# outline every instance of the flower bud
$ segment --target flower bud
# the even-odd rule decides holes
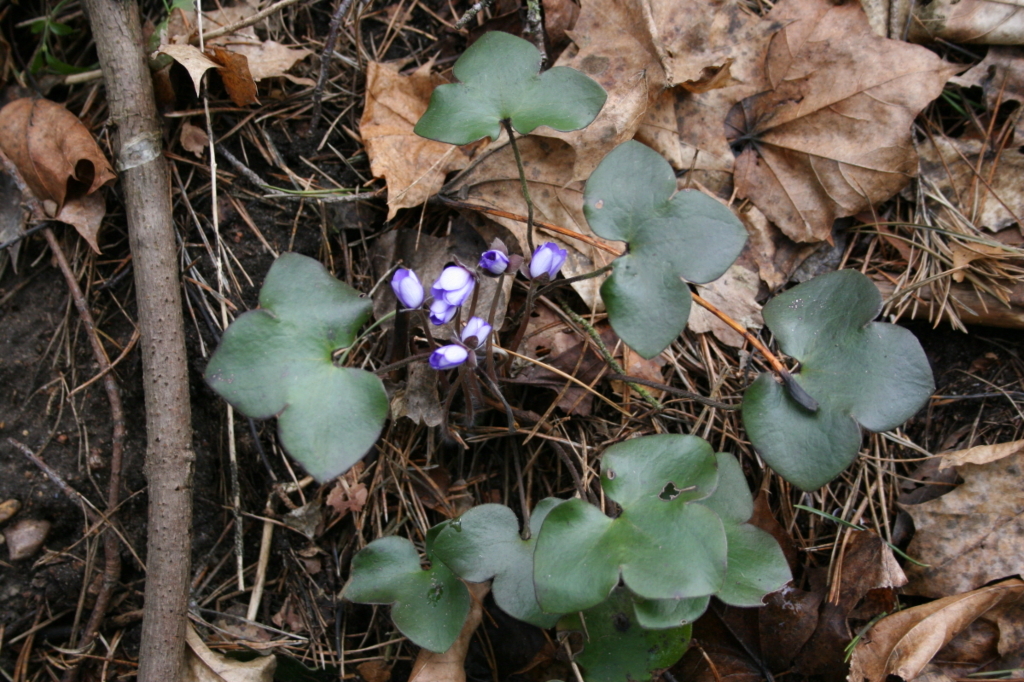
[[[495,249],[491,249],[482,254],[479,262],[479,266],[485,273],[496,276],[500,275],[505,272],[509,264],[509,258],[507,254]]]
[[[442,346],[434,350],[430,356],[428,361],[431,367],[439,371],[447,370],[459,366],[467,360],[468,356],[468,350],[460,345],[452,344],[450,345]]]
[[[424,297],[424,290],[415,272],[409,269],[399,268],[395,273],[391,281],[392,288],[400,304],[407,309],[412,309],[419,308],[423,301]]]
[[[433,284],[431,291],[436,300],[443,300],[447,305],[458,306],[464,303],[472,291],[475,283],[472,273],[464,267],[457,265],[446,267],[440,276]]]
[[[429,318],[432,324],[439,326],[446,324],[452,320],[459,306],[446,304],[442,299],[435,299],[430,306]]]
[[[471,344],[473,348],[478,348],[484,344],[492,331],[492,326],[481,318],[474,316],[466,323],[460,338],[467,346]],[[475,343],[470,344],[470,339],[475,339]]]
[[[529,266],[529,273],[532,280],[546,274],[549,279],[554,279],[557,275],[567,257],[567,251],[560,248],[553,242],[547,242],[534,250]]]

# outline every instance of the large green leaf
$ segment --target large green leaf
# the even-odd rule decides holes
[[[719,483],[714,493],[701,503],[717,512],[723,522],[728,542],[728,565],[724,584],[715,596],[722,601],[733,606],[750,607],[762,605],[764,596],[783,587],[792,577],[785,555],[775,539],[768,533],[747,522],[753,514],[753,500],[738,460],[729,453],[717,453]]]
[[[408,539],[392,536],[375,540],[353,557],[351,568],[352,577],[344,596],[353,602],[392,605],[391,615],[396,627],[416,645],[441,654],[455,642],[469,612],[471,598],[465,585],[444,564],[431,554],[429,535],[427,542],[428,557],[432,562],[430,569],[422,569],[419,554]]]
[[[619,588],[604,602],[584,612],[582,620],[578,614],[567,615],[559,624],[559,630],[576,630],[584,633],[584,649],[575,659],[583,669],[587,682],[639,682],[652,680],[655,672],[671,666],[681,658],[690,644],[691,625],[661,630],[645,630],[637,621],[633,611],[632,598],[627,590]]]
[[[881,310],[881,297],[872,282],[859,272],[847,270],[825,274],[777,296],[763,308],[764,319],[784,352],[800,361],[802,370],[793,377],[820,406],[814,413],[801,406],[768,374],[761,375],[748,389],[743,400],[743,420],[751,441],[772,469],[799,488],[810,491],[825,484],[854,462],[862,440],[859,425],[876,432],[894,428],[911,417],[923,406],[935,387],[928,360],[916,338],[907,330],[891,324],[872,321]]]
[[[514,129],[526,135],[543,124],[560,131],[577,130],[590,124],[601,110],[607,96],[602,87],[581,72],[567,67],[555,67],[539,75],[542,58],[540,52],[526,40],[501,32],[489,32],[468,48],[455,64],[454,75],[461,82],[438,86],[432,94],[430,105],[413,130],[422,137],[457,145],[467,144],[487,136],[496,140],[502,131],[502,120],[510,120]]]
[[[722,587],[726,572],[727,546],[723,523],[713,510],[696,502],[711,495],[718,481],[716,458],[708,442],[694,436],[658,435],[634,439],[611,446],[602,457],[602,485],[607,496],[622,506],[622,513],[614,520],[580,499],[571,500],[550,511],[541,529],[534,557],[534,579],[541,608],[550,613],[567,613],[587,609],[605,600],[622,577],[629,589],[644,599],[681,599],[711,595]]]
[[[530,523],[531,538],[527,540],[520,538],[518,520],[510,508],[497,504],[486,504],[475,507],[456,519],[441,525],[433,544],[434,555],[443,562],[458,576],[470,582],[482,582],[493,578],[492,591],[497,605],[507,613],[520,620],[545,628],[553,627],[560,616],[542,612],[537,600],[533,579],[533,556],[538,534],[548,513],[564,501],[554,498],[546,498],[538,503],[531,516]]]
[[[388,400],[381,381],[370,372],[334,366],[332,353],[350,345],[371,311],[371,302],[332,276],[314,259],[288,252],[275,261],[260,292],[260,309],[244,313],[228,327],[206,370],[206,380],[214,390],[246,416],[257,418],[278,416],[281,445],[313,476],[323,482],[345,471],[367,452],[378,436],[388,413]]]
[[[613,329],[628,345],[645,358],[652,358],[664,349],[684,330],[692,303],[687,282],[706,283],[720,277],[738,257],[747,237],[744,227],[728,208],[698,190],[676,191],[676,179],[671,167],[658,153],[636,141],[626,141],[607,155],[587,181],[584,193],[584,211],[590,227],[601,237],[629,242],[628,252],[614,261],[612,274],[602,286],[601,292]]]

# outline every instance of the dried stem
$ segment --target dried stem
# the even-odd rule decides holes
[[[351,6],[352,0],[341,0],[331,19],[320,62],[320,70],[317,83],[312,94],[313,106],[309,131],[310,137],[316,137],[322,116],[322,106],[323,94],[328,78],[329,67],[336,44],[341,22]]]

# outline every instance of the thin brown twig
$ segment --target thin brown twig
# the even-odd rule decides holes
[[[111,410],[112,436],[110,467],[106,506],[109,514],[119,506],[124,443],[126,431],[123,407],[119,388],[112,372],[112,365],[98,336],[89,306],[74,274],[53,231],[48,226],[43,233],[65,278],[90,343],[95,361],[99,365]],[[121,563],[117,536],[109,527],[103,533],[104,561],[103,579],[91,614],[79,644],[79,649],[88,650],[96,638],[120,579]],[[78,676],[79,666],[73,665],[64,673],[63,682],[74,682]]]
[[[336,44],[341,22],[351,5],[352,0],[342,0],[332,16],[321,57],[319,78],[312,94],[313,106],[309,131],[310,137],[315,137],[319,129],[319,125],[322,117],[322,107],[323,93],[328,77],[329,66]]]

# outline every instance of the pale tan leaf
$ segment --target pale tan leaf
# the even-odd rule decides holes
[[[1024,594],[1024,582],[1014,579],[963,594],[959,594],[905,610],[882,619],[859,642],[853,651],[849,679],[853,682],[882,682],[891,674],[906,680],[914,679],[933,658],[935,654],[959,632],[977,618],[997,605],[1017,602]]]
[[[277,661],[274,655],[258,657],[248,662],[235,660],[210,650],[191,626],[186,624],[186,640],[188,647],[186,652],[187,662],[182,682],[273,682]]]
[[[972,224],[996,232],[1015,224],[1024,224],[1024,184],[1020,181],[1024,174],[1024,156],[1016,145],[1003,149],[998,153],[983,141],[975,139],[954,139],[937,136],[920,142],[919,148],[922,180],[926,181],[925,187],[927,192],[938,192]],[[985,253],[984,245],[971,245],[978,253]],[[1003,257],[1010,255],[1005,251],[1001,251]]]
[[[697,287],[700,295],[749,330],[757,330],[763,326],[761,307],[756,300],[760,285],[760,276],[743,264],[736,262],[720,278],[708,284]],[[746,342],[743,336],[702,307],[693,305],[687,325],[693,331],[699,333],[712,332],[716,338],[728,345],[738,348],[743,346]]]
[[[439,654],[423,649],[419,652],[408,682],[466,682],[465,661],[473,635],[482,620],[483,610],[482,602],[490,589],[490,582],[486,583],[467,583],[472,601],[469,613],[457,639],[447,651]]]
[[[385,178],[388,188],[388,219],[392,219],[399,209],[419,206],[440,190],[448,172],[465,168],[479,148],[476,144],[460,147],[425,139],[415,134],[413,128],[428,106],[433,89],[444,82],[438,75],[432,75],[429,63],[407,76],[401,75],[398,64],[370,62],[367,67],[366,102],[360,125],[360,133],[370,160],[373,176]]]
[[[187,151],[192,153],[197,157],[202,158],[204,152],[209,143],[209,138],[205,130],[185,121],[182,125],[179,135],[179,140],[183,148]]]
[[[51,217],[60,211],[66,201],[93,193],[116,177],[109,163],[90,132],[76,116],[60,105],[45,99],[22,98],[9,103],[0,112],[0,148],[19,170],[26,184],[40,202],[51,202],[52,210]]]
[[[948,453],[943,455],[939,466],[940,470],[955,466],[960,466],[966,464],[982,465],[1024,452],[1024,440],[1018,440],[1009,442],[978,446],[954,452]]]
[[[213,61],[197,48],[188,44],[166,44],[159,47],[158,52],[169,56],[184,67],[192,79],[198,97],[202,79],[206,71],[212,68],[219,68],[219,64]]]
[[[1010,114],[1013,120],[1016,140],[1024,140],[1024,48],[1017,46],[994,46],[989,47],[984,60],[963,74],[953,77],[951,81],[965,87],[977,86],[983,89],[987,110],[995,112],[1003,103],[1017,101],[1020,106]]]
[[[231,44],[231,51],[245,56],[248,61],[248,66],[252,79],[257,82],[269,77],[283,77],[299,61],[310,55],[313,51],[303,48],[291,48],[271,40],[255,43],[248,42]]]
[[[1015,45],[1024,44],[1024,6],[1017,2],[1002,0],[932,0],[928,3],[916,2],[908,36],[909,40],[917,42],[929,42],[937,38],[958,43],[997,45]]]
[[[827,0],[788,0],[777,5],[767,19],[783,26],[772,38],[764,66],[771,89],[742,100],[730,113],[726,123],[735,141],[745,146],[735,165],[737,195],[751,199],[788,236],[798,242],[829,240],[834,219],[853,215],[895,194],[917,171],[917,157],[911,140],[911,124],[919,111],[941,93],[944,84],[956,69],[926,49],[873,35],[859,3],[837,5]]]
[[[68,200],[63,206],[54,219],[73,226],[96,253],[100,253],[98,242],[98,235],[105,213],[106,205],[104,196],[102,192],[97,192]]]
[[[929,567],[910,565],[907,570],[911,582],[906,589],[907,593],[937,597],[965,592],[997,579],[1024,573],[1024,489],[1021,485],[1021,472],[1024,468],[1024,452],[1019,452],[984,464],[964,464],[956,469],[965,482],[954,490],[936,499],[920,504],[902,506],[913,518],[916,532],[907,552]]]

